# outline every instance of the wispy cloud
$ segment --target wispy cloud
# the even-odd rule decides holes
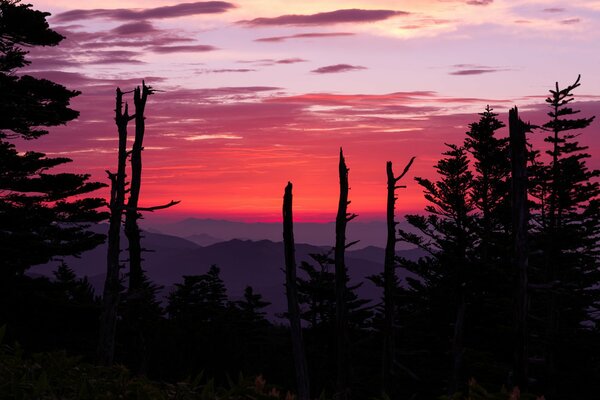
[[[493,0],[470,0],[466,2],[466,3],[470,5],[483,6],[485,6],[493,3]]]
[[[69,11],[58,14],[52,18],[56,22],[66,22],[77,21],[96,18],[118,20],[133,20],[173,18],[201,14],[206,14],[223,13],[231,9],[236,8],[234,4],[222,1],[209,1],[205,2],[183,3],[177,5],[143,9],[88,9],[90,10],[78,9]]]
[[[189,141],[210,140],[215,140],[219,139],[223,140],[236,140],[243,139],[243,137],[238,135],[228,134],[201,134],[197,135],[194,135],[186,137],[184,139]]]
[[[240,21],[239,23],[252,27],[263,26],[296,25],[296,26],[315,25],[328,25],[342,23],[357,23],[372,22],[384,20],[394,17],[409,15],[409,13],[404,11],[384,10],[345,9],[344,9],[335,11],[304,15],[285,15],[269,18],[258,18],[250,20]]]
[[[250,69],[242,68],[238,69],[230,68],[226,68],[222,69],[212,69],[202,70],[203,73],[244,73],[257,71],[254,69]]]
[[[552,13],[560,13],[565,11],[565,8],[559,7],[551,7],[549,8],[545,8],[542,10],[543,12]]]
[[[561,24],[566,25],[571,25],[576,24],[581,22],[582,21],[578,18],[568,18],[570,19],[565,19],[560,21]]]
[[[355,33],[343,32],[324,32],[320,33],[305,33],[292,35],[282,36],[267,37],[255,39],[256,42],[281,42],[292,39],[318,38],[340,37],[343,36],[351,36]]]
[[[159,31],[149,22],[147,21],[138,21],[124,24],[114,28],[111,32],[117,35],[134,35],[155,33]]]
[[[490,73],[501,72],[510,70],[509,68],[501,67],[495,67],[482,65],[470,64],[453,64],[454,71],[449,72],[450,75],[460,76],[479,75]]]
[[[146,49],[156,53],[171,53],[194,52],[205,52],[218,50],[218,48],[210,45],[183,45],[179,46],[151,46]]]
[[[363,70],[367,69],[366,67],[346,64],[336,64],[334,65],[324,66],[311,71],[311,72],[320,74],[331,73],[337,73],[353,71],[359,70]]]

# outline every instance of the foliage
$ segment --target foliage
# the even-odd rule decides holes
[[[48,158],[42,153],[30,151],[21,154],[9,139],[35,139],[49,132],[44,128],[64,124],[78,117],[78,112],[69,108],[70,100],[79,93],[47,80],[16,73],[17,69],[28,64],[24,47],[37,46],[55,46],[64,38],[49,28],[45,18],[50,14],[31,9],[31,5],[22,4],[18,1],[0,1],[0,233],[0,251],[3,255],[0,273],[5,279],[23,272],[32,265],[48,262],[53,256],[76,255],[96,246],[104,240],[104,236],[87,230],[86,223],[97,222],[105,218],[105,214],[98,210],[105,204],[102,199],[84,196],[106,185],[88,181],[89,174],[60,173],[52,174],[47,171],[72,161],[67,158]]]
[[[83,362],[77,357],[69,356],[64,352],[40,353],[25,357],[23,351],[18,345],[0,345],[0,399],[75,400],[97,400],[122,399],[141,400],[145,399],[160,400],[256,400],[294,399],[292,395],[273,385],[268,385],[261,375],[252,380],[240,375],[237,381],[230,381],[228,387],[217,387],[212,379],[204,379],[202,375],[172,384],[155,382],[143,376],[133,376],[124,366],[104,367],[94,366]],[[4,327],[0,332],[1,337],[4,331]]]

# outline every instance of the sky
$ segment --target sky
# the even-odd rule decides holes
[[[461,143],[469,125],[488,104],[506,121],[508,109],[518,105],[522,119],[539,125],[546,121],[544,99],[557,80],[564,87],[582,75],[582,86],[576,90],[576,106],[586,116],[600,114],[600,53],[597,46],[600,35],[600,0],[553,1],[549,0],[356,0],[309,2],[269,0],[215,1],[180,3],[176,1],[47,0],[31,2],[35,9],[50,12],[49,25],[67,38],[58,47],[31,49],[29,74],[50,79],[83,93],[71,102],[81,117],[38,140],[21,143],[19,147],[74,159],[68,169],[91,174],[93,179],[107,183],[106,170],[116,170],[117,131],[114,122],[114,94],[117,86],[127,92],[144,81],[158,91],[147,100],[141,203],[144,207],[181,199],[177,207],[159,212],[166,217],[194,216],[252,221],[274,221],[280,219],[283,191],[288,180],[294,183],[294,211],[297,221],[330,221],[335,217],[338,194],[338,154],[342,146],[349,169],[351,210],[364,220],[384,218],[386,195],[385,161],[392,161],[398,174],[413,155],[417,160],[402,182],[407,188],[399,191],[398,214],[421,211],[426,203],[414,177],[435,178],[434,166],[447,143]],[[600,168],[599,121],[595,121],[580,138],[593,156],[589,165]],[[534,133],[531,140],[543,147],[543,133]]]

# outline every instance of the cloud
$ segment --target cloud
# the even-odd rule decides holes
[[[324,38],[331,37],[350,36],[355,35],[354,33],[344,32],[326,32],[322,33],[307,33],[299,34],[284,36],[279,36],[260,38],[253,40],[259,42],[280,42],[292,39],[313,38]]]
[[[569,19],[561,20],[560,23],[564,25],[571,25],[576,24],[582,21],[578,18],[571,18]]]
[[[236,140],[243,139],[243,137],[238,135],[228,134],[200,134],[198,135],[194,135],[185,137],[184,139],[189,141],[208,140],[222,139],[229,140]]]
[[[170,53],[193,52],[205,52],[218,50],[218,48],[210,45],[183,45],[179,46],[151,46],[146,49],[156,53],[162,53],[166,54]]]
[[[253,69],[247,69],[243,68],[245,69],[216,69],[204,70],[201,72],[206,73],[232,73],[230,72],[240,73],[253,72],[257,70]]]
[[[223,13],[235,7],[234,4],[222,1],[209,1],[205,2],[183,3],[177,5],[143,9],[77,9],[57,14],[53,18],[53,22],[66,22],[97,18],[119,20],[132,20],[155,19],[173,18],[201,14],[206,14]]]
[[[511,69],[503,67],[495,67],[473,64],[456,64],[451,67],[458,69],[449,73],[450,75],[461,76],[475,75],[479,75],[489,73],[508,71]]]
[[[353,71],[358,70],[363,70],[368,68],[361,66],[357,66],[346,64],[336,64],[334,65],[324,66],[311,71],[311,72],[320,74],[329,73],[337,73]]]
[[[549,8],[545,8],[542,10],[543,12],[552,13],[560,13],[565,11],[565,8],[557,7],[551,7]]]
[[[466,3],[470,5],[483,6],[485,6],[493,3],[493,0],[470,0],[466,2]]]
[[[306,62],[307,60],[299,58],[285,58],[287,59],[283,59],[275,60],[274,63],[277,64],[292,64],[297,63]]]
[[[307,60],[301,58],[295,57],[279,59],[268,59],[246,60],[240,60],[236,62],[240,63],[249,64],[253,64],[259,66],[266,66],[283,65],[307,62]]]
[[[250,20],[239,21],[239,23],[253,27],[262,26],[294,25],[298,26],[313,25],[328,25],[340,23],[360,23],[384,20],[397,16],[405,16],[410,14],[404,11],[384,10],[345,9],[344,9],[340,10],[306,15],[286,15],[270,18],[258,18]]]
[[[400,26],[400,28],[405,29],[419,29],[428,28],[441,25],[446,25],[451,23],[455,21],[449,19],[431,18],[423,18],[423,19],[412,21],[412,23],[410,24]]]
[[[448,73],[451,75],[459,76],[474,75],[478,75],[502,71],[503,70],[489,69],[463,69],[465,70],[460,70]]]
[[[110,31],[117,35],[133,35],[155,33],[158,31],[150,22],[146,21],[140,21],[138,22],[126,23],[115,28]]]

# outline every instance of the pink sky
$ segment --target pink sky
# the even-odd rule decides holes
[[[130,90],[144,78],[149,85],[164,91],[151,96],[148,103],[141,202],[148,206],[175,199],[183,202],[162,215],[221,217],[248,220],[278,220],[284,187],[289,179],[295,184],[295,215],[302,220],[331,220],[337,205],[337,157],[342,145],[350,168],[351,209],[365,219],[382,217],[385,209],[385,162],[391,160],[399,171],[412,155],[418,158],[404,182],[409,187],[400,193],[399,213],[421,210],[425,202],[413,176],[433,176],[433,168],[446,142],[460,143],[468,126],[488,103],[504,118],[509,107],[519,105],[523,119],[544,123],[544,97],[557,80],[566,86],[582,74],[577,105],[587,115],[600,114],[600,52],[596,51],[600,33],[600,2],[591,0],[555,1],[450,0],[293,2],[268,0],[218,1],[182,3],[171,1],[85,1],[75,5],[71,0],[32,1],[34,8],[51,12],[50,25],[68,38],[57,48],[32,49],[29,73],[51,79],[83,92],[72,104],[82,114],[77,121],[55,129],[45,138],[20,145],[54,155],[66,155],[74,159],[70,167],[106,182],[104,169],[115,169],[117,136],[113,121],[115,87]],[[600,140],[597,120],[580,139],[595,157],[590,165],[600,168]]]

